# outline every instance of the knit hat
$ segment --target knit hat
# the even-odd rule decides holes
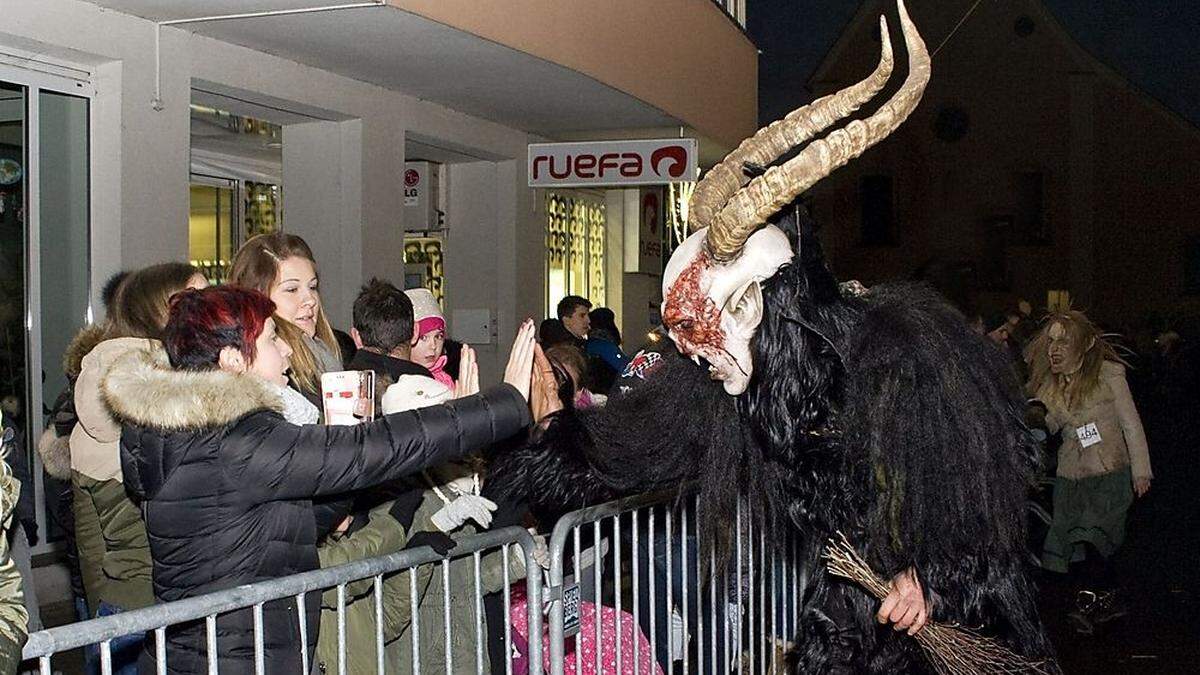
[[[436,330],[445,330],[446,322],[439,305],[432,292],[424,288],[415,288],[404,291],[413,304],[414,322],[417,328],[416,333],[417,337]]]

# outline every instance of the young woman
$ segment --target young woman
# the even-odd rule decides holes
[[[1124,364],[1094,324],[1082,312],[1070,311],[1051,315],[1026,351],[1031,375],[1027,390],[1047,407],[1046,422],[1049,433],[1062,433],[1053,498],[1053,518],[1045,542],[1041,565],[1050,571],[1066,573],[1074,562],[1082,566],[1077,610],[1070,615],[1080,632],[1091,633],[1095,623],[1102,623],[1125,613],[1112,594],[1115,582],[1109,560],[1123,542],[1127,512],[1135,496],[1142,497],[1150,488],[1152,473],[1146,439],[1126,378]]]
[[[165,602],[318,568],[317,533],[312,511],[313,498],[363,489],[452,460],[525,429],[530,420],[528,400],[534,351],[532,322],[526,322],[519,333],[501,387],[418,413],[401,413],[353,427],[290,424],[281,413],[291,350],[275,331],[275,304],[257,291],[229,286],[182,293],[173,300],[165,338],[166,358],[150,352],[129,353],[103,383],[104,393],[123,423],[122,460],[127,490],[142,503],[153,557],[156,600]],[[264,659],[269,673],[303,673],[295,599],[266,603],[263,616]],[[255,644],[252,611],[245,608],[218,617],[218,667],[223,672],[246,672],[252,668]],[[201,623],[167,629],[168,671],[175,674],[207,672],[205,626]],[[310,593],[304,603],[309,664],[318,640],[319,593]]]
[[[310,248],[303,239],[295,235],[276,233],[252,237],[235,254],[229,277],[229,284],[256,290],[268,296],[276,305],[277,331],[292,351],[290,373],[292,385],[320,408],[321,374],[343,369],[338,341],[322,307],[316,261]]]
[[[128,497],[124,486],[119,454],[120,426],[112,417],[100,389],[101,378],[128,352],[161,350],[160,340],[167,318],[169,297],[186,288],[204,288],[208,283],[195,267],[182,263],[166,263],[135,271],[121,283],[111,304],[109,317],[98,336],[102,339],[82,357],[73,393],[77,420],[69,439],[72,494],[80,569],[89,608],[93,615],[102,616],[153,604],[150,554],[141,513]],[[141,636],[113,641],[113,664],[115,673],[135,673]]]

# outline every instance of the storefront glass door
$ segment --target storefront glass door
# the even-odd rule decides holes
[[[63,353],[78,330],[93,319],[90,304],[90,85],[47,74],[0,67],[0,405],[6,426],[11,426],[18,435],[8,462],[22,482],[22,497],[16,517],[40,543],[34,550],[45,550],[57,537],[57,499],[46,500],[45,495],[57,495],[57,488],[48,485],[34,447],[47,419],[46,413],[67,383],[62,364]]]

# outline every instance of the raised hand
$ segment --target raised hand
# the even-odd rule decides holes
[[[459,367],[459,375],[453,395],[454,398],[461,398],[479,393],[480,389],[477,356],[474,350],[467,345],[462,345]]]
[[[563,404],[558,395],[558,383],[550,363],[539,345],[535,345],[530,401],[532,413],[535,424],[539,423],[549,415],[562,409]]]
[[[532,319],[526,319],[518,330],[505,372],[504,381],[517,389],[528,402],[530,399],[530,390],[535,349],[536,345],[534,340],[535,328]]]

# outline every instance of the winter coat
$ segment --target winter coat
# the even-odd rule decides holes
[[[446,668],[445,613],[446,597],[442,565],[426,565],[433,573],[424,594],[418,598],[418,637],[421,671],[431,673],[458,672],[476,672],[476,618],[474,555],[466,555],[449,561],[451,649],[451,670]],[[496,593],[504,588],[503,550],[492,550],[480,557],[480,588],[482,596]],[[412,662],[412,627],[409,623],[398,638],[387,645],[387,663],[400,664],[401,672],[408,672]],[[445,505],[433,490],[427,490],[422,504],[417,513],[415,523],[427,523],[427,529],[435,529],[429,519]],[[526,578],[523,551],[519,546],[510,546],[509,551],[509,583]],[[503,631],[503,626],[489,628],[485,619],[480,616],[484,673],[492,672],[486,642],[490,635],[489,630]],[[478,532],[472,520],[453,532],[454,537],[474,535]],[[503,664],[496,664],[496,671],[503,672]]]
[[[46,482],[47,498],[54,500],[55,508],[50,511],[63,533],[73,597],[84,598],[86,594],[82,579],[75,531],[74,504],[70,450],[70,437],[78,421],[74,400],[74,387],[81,370],[83,358],[103,340],[105,329],[100,324],[84,327],[77,333],[63,355],[63,370],[68,383],[52,405],[47,426],[39,440],[38,449],[46,473],[54,480]]]
[[[90,610],[94,615],[101,601],[128,610],[153,604],[150,551],[142,515],[125,493],[120,462],[120,424],[112,417],[101,391],[101,381],[125,355],[149,349],[162,351],[157,341],[138,338],[116,338],[102,341],[83,357],[74,389],[75,410],[78,420],[70,436],[73,506],[81,572]]]
[[[1061,430],[1063,441],[1058,452],[1057,476],[1074,480],[1116,472],[1130,466],[1133,479],[1153,477],[1145,434],[1126,379],[1124,365],[1110,361],[1102,364],[1098,388],[1075,410],[1065,410],[1054,404],[1050,397],[1041,397],[1048,407],[1046,421],[1049,432],[1056,433]],[[1084,447],[1079,435],[1080,429],[1087,436],[1089,424],[1094,424],[1101,440]]]
[[[389,512],[391,501],[371,510],[368,524],[349,535],[332,535],[318,549],[322,568],[396,552],[404,547],[411,533],[432,527],[425,518],[416,517],[408,533]],[[374,673],[376,666],[376,634],[374,583],[373,577],[348,584],[345,593],[346,673]],[[411,620],[411,578],[407,569],[384,576],[382,602],[384,643],[388,646],[407,629]],[[325,592],[323,596],[316,664],[319,672],[338,673],[337,595],[336,588]],[[435,565],[421,565],[416,572],[418,602],[423,598],[435,569]],[[395,647],[385,646],[385,658],[394,665]]]
[[[121,442],[122,467],[127,490],[142,504],[154,560],[153,577],[156,600],[168,602],[318,568],[317,537],[312,498],[363,489],[458,457],[526,428],[530,415],[522,395],[508,385],[439,408],[387,416],[371,423],[352,427],[291,425],[280,415],[280,397],[272,385],[252,375],[237,375],[220,371],[192,372],[172,370],[161,355],[140,351],[125,356],[103,381],[104,398],[124,425]],[[263,642],[267,673],[301,673],[300,632],[294,598],[267,603],[263,609]],[[253,614],[249,608],[221,615],[217,620],[218,664],[222,672],[250,671],[254,658]],[[207,669],[205,628],[202,621],[167,630],[168,671],[172,673],[197,673]],[[307,594],[305,611],[310,660],[318,640],[319,593]]]
[[[13,476],[5,461],[0,458],[0,673],[15,673],[21,660],[21,653],[28,635],[28,613],[25,606],[21,574],[10,555],[8,533],[13,524],[12,515],[19,497],[21,486]],[[7,453],[7,445],[0,457]]]

